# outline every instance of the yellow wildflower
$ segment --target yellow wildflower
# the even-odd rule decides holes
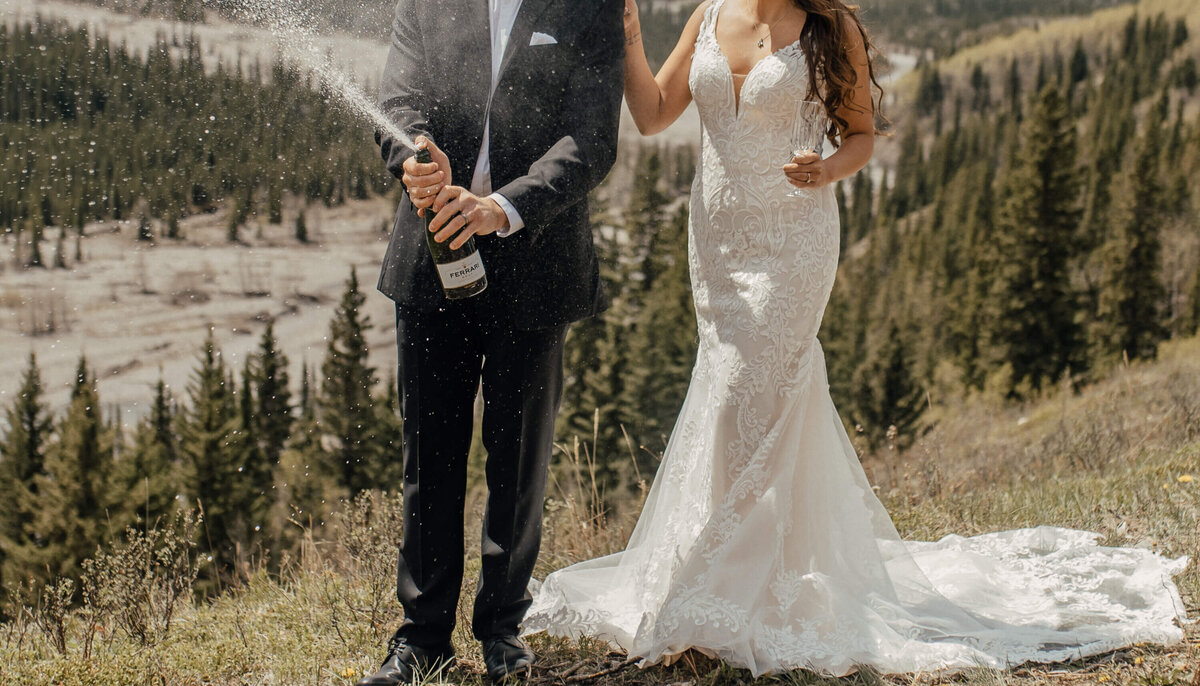
[[[1177,481],[1181,483],[1188,483],[1192,482],[1193,478],[1190,474],[1184,474],[1178,477]]]
[[[345,678],[353,678],[358,676],[358,671],[354,668],[349,666],[341,671],[341,676]]]
[[[1134,663],[1136,665],[1141,665],[1143,662],[1143,657],[1139,656],[1135,658]]]
[[[1101,675],[1098,680],[1100,683],[1106,682],[1110,680],[1110,677],[1107,675]]]

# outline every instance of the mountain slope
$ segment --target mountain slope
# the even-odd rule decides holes
[[[937,457],[960,459],[963,466],[986,445],[989,462],[982,471],[939,475],[935,464],[877,464],[876,477],[893,468],[897,478],[881,493],[903,537],[920,540],[1043,524],[1080,528],[1103,533],[1106,544],[1150,547],[1170,557],[1189,556],[1193,563],[1176,579],[1190,617],[1200,614],[1200,420],[1200,338],[1168,345],[1162,361],[1130,366],[1098,384],[1083,398],[1052,394],[1019,410],[978,407],[938,439]],[[74,612],[66,616],[64,656],[32,622],[47,615],[34,609],[0,630],[0,686],[53,683],[64,686],[149,683],[232,685],[253,684],[348,685],[376,668],[382,644],[400,618],[392,593],[395,536],[402,519],[398,498],[378,495],[349,507],[336,526],[340,535],[326,544],[310,538],[303,555],[277,579],[260,572],[212,603],[181,609],[169,634],[158,644],[141,645],[115,623],[111,608],[95,618]],[[533,637],[540,659],[530,684],[539,686],[586,681],[604,686],[659,686],[678,683],[855,686],[909,686],[914,683],[977,686],[1065,686],[1075,684],[1188,684],[1200,677],[1200,624],[1187,626],[1188,644],[1171,647],[1139,646],[1065,665],[1026,666],[1002,673],[979,671],[952,678],[860,675],[832,680],[801,672],[753,680],[746,673],[696,655],[669,668],[634,669],[602,643]],[[628,521],[610,522],[590,509],[587,483],[577,489],[561,483],[552,490],[539,577],[552,569],[622,547],[628,534]],[[454,634],[460,668],[451,674],[430,676],[421,683],[486,684],[479,652],[463,622]],[[469,616],[474,578],[478,573],[478,545],[471,544],[459,616]],[[89,660],[81,659],[87,619],[98,622]],[[1039,456],[1046,459],[1005,461],[1005,456]],[[1085,465],[1071,455],[1093,460]]]

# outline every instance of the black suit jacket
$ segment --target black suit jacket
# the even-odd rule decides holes
[[[490,164],[493,190],[505,196],[519,212],[525,227],[508,237],[477,236],[490,287],[476,299],[496,320],[521,328],[539,328],[571,322],[603,310],[604,302],[590,228],[587,195],[606,175],[614,162],[623,76],[623,0],[523,0],[503,59],[497,87],[490,106]],[[386,115],[408,134],[430,137],[449,156],[455,185],[470,186],[482,140],[491,78],[488,0],[398,0],[391,46],[381,83],[380,102]],[[398,209],[377,288],[396,302],[400,313],[428,311],[446,302],[425,243],[425,228],[405,196]],[[402,176],[402,163],[412,152],[385,134],[376,133],[383,157],[394,176]],[[529,45],[534,31],[554,37],[556,44]]]

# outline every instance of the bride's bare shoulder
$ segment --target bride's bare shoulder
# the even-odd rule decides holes
[[[680,40],[681,43],[686,42],[689,44],[695,41],[699,34],[701,25],[708,10],[716,0],[703,0],[696,8],[691,15],[682,32]]]
[[[715,4],[717,0],[702,0],[693,12],[693,13],[689,19],[688,25],[695,23],[697,26],[702,22],[705,15],[711,6]]]

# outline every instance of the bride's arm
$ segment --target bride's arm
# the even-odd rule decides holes
[[[855,84],[844,106],[838,111],[838,115],[848,123],[841,135],[841,144],[835,153],[822,161],[816,154],[794,158],[793,162],[784,166],[784,171],[793,184],[801,188],[813,188],[823,186],[852,176],[864,167],[872,156],[875,137],[874,108],[871,96],[871,83],[867,51],[859,29],[848,18],[847,35],[849,56],[855,67],[856,77]]]
[[[625,24],[626,39],[625,74],[625,99],[639,131],[645,136],[661,132],[677,119],[691,101],[688,77],[692,55],[703,15],[711,0],[703,1],[688,21],[676,46],[656,76],[652,75],[643,46],[636,0],[626,0],[627,14]]]

